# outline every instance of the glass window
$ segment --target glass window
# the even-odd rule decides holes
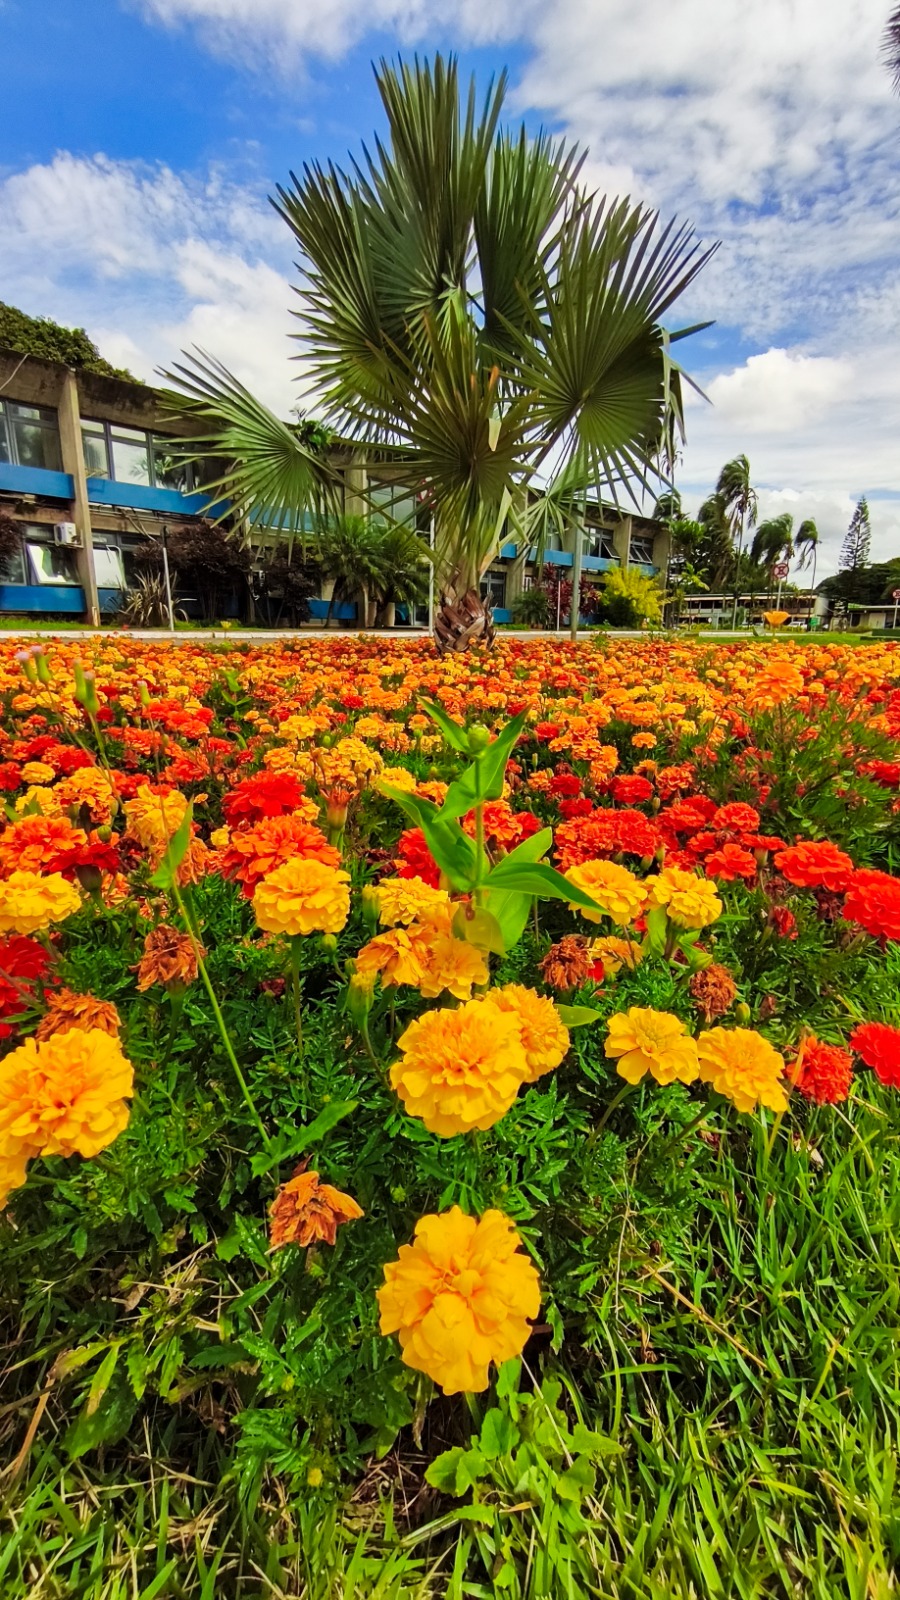
[[[82,425],[82,439],[86,476],[96,478],[110,478],[109,453],[105,427],[101,424],[89,423]]]
[[[61,465],[60,450],[56,414],[53,410],[0,400],[0,459],[14,464],[58,471]]]
[[[506,602],[506,571],[491,569],[482,576],[480,584],[480,593],[482,598],[490,601],[492,606],[503,608]]]
[[[411,528],[416,526],[418,509],[415,495],[411,491],[408,484],[398,483],[370,483],[368,492],[374,516],[381,510],[392,520]]]
[[[126,585],[124,570],[120,550],[114,546],[94,545],[94,564],[97,588],[116,589],[124,589]]]
[[[22,544],[20,540],[19,548],[13,551],[0,566],[0,583],[7,584],[22,584],[26,582],[25,564]]]
[[[630,560],[639,564],[653,564],[653,537],[639,536],[633,536],[630,543]]]
[[[50,543],[38,543],[29,539],[26,546],[31,579],[34,583],[43,585],[62,584],[77,584],[77,579],[73,551]]]
[[[192,485],[192,477],[191,464],[182,460],[173,448],[172,441],[156,436],[152,436],[154,481],[157,485],[177,490],[181,492],[190,492]]]
[[[11,453],[10,437],[7,426],[5,411],[1,403],[0,406],[0,462],[11,462],[12,458]]]
[[[614,561],[618,560],[612,533],[607,530],[587,528],[586,533],[586,553],[592,556]]]
[[[150,474],[150,458],[148,444],[148,436],[132,430],[118,430],[112,436],[113,468],[113,477],[117,482],[149,485],[151,481]]]

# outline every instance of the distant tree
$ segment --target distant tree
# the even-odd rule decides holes
[[[706,571],[709,591],[721,593],[730,581],[735,568],[735,553],[728,516],[728,509],[723,496],[717,491],[705,499],[698,512],[698,520],[703,531],[695,553],[696,565]]]
[[[841,549],[839,560],[839,571],[844,572],[855,572],[869,564],[871,532],[867,501],[864,496],[857,504]]]
[[[790,561],[794,554],[793,519],[791,513],[783,513],[776,517],[767,519],[757,525],[750,551],[751,561],[765,568],[770,587],[774,579],[774,567],[782,560]]]
[[[138,382],[126,369],[117,369],[104,359],[84,329],[74,329],[63,326],[46,317],[32,317],[18,309],[0,302],[0,348],[19,354],[30,355],[103,376]]]
[[[798,559],[798,567],[802,572],[811,563],[812,569],[810,584],[810,590],[815,589],[817,558],[820,536],[815,521],[811,519],[804,519],[799,526],[794,541],[795,549]]]

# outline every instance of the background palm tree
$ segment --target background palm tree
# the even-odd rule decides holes
[[[757,494],[751,483],[749,462],[746,455],[741,454],[725,464],[720,472],[715,491],[720,497],[736,551],[734,604],[733,608],[732,627],[736,625],[739,597],[741,565],[746,530],[755,524],[758,506]]]
[[[814,519],[804,519],[799,526],[795,538],[795,548],[798,558],[798,569],[803,572],[811,563],[810,593],[814,594],[815,586],[818,548],[820,540],[820,535]]]
[[[888,19],[882,38],[882,55],[886,66],[891,75],[895,91],[900,94],[900,8],[894,10]]]
[[[505,74],[477,104],[474,82],[461,102],[456,60],[437,57],[433,64],[381,66],[375,75],[388,123],[387,136],[346,171],[313,163],[278,192],[276,206],[300,247],[304,276],[299,336],[325,418],[343,438],[401,448],[411,476],[427,498],[434,521],[439,603],[434,622],[439,648],[455,648],[490,631],[490,612],[479,597],[479,579],[502,540],[509,513],[536,492],[574,501],[648,481],[663,439],[682,429],[681,372],[671,357],[671,343],[696,329],[667,332],[661,320],[709,257],[686,226],[659,226],[657,215],[626,199],[608,203],[579,182],[582,158],[566,143],[499,131]],[[270,415],[217,363],[197,354],[179,366],[173,379],[196,416],[209,420],[212,434],[193,449],[228,454],[233,464],[215,487],[250,517],[302,529],[304,501],[320,486],[321,465],[301,438]]]
[[[417,607],[427,604],[429,596],[429,555],[423,547],[423,542],[412,530],[399,526],[391,526],[381,530],[376,584],[380,622],[389,626],[393,624],[395,611],[398,606],[405,608],[412,623]]]
[[[775,517],[767,519],[757,525],[750,551],[750,560],[766,568],[768,581],[770,588],[774,580],[774,567],[782,560],[790,561],[794,555],[793,516],[789,513],[783,513]]]
[[[365,628],[369,623],[370,602],[377,596],[382,569],[381,562],[382,530],[363,516],[337,515],[323,522],[320,528],[317,552],[323,576],[334,583],[326,616],[326,627],[331,623],[335,605],[356,602],[358,626]]]
[[[718,490],[705,499],[699,509],[697,519],[703,531],[696,554],[698,563],[706,571],[710,592],[721,592],[730,581],[735,571],[735,554],[727,504],[723,495]]]

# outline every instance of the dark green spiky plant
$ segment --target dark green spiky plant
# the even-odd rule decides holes
[[[479,580],[497,549],[508,519],[520,522],[535,493],[573,506],[591,495],[647,480],[673,427],[681,427],[681,373],[669,355],[672,341],[693,330],[666,333],[662,319],[709,258],[687,226],[668,223],[628,199],[607,201],[583,187],[579,152],[563,142],[500,130],[505,74],[478,104],[474,83],[462,100],[456,62],[436,57],[433,63],[381,65],[376,74],[389,131],[346,170],[312,163],[278,192],[275,206],[296,237],[303,270],[299,338],[326,419],[343,438],[398,451],[434,518],[437,578],[436,636],[440,648],[458,648],[490,631],[490,614],[479,596]],[[260,405],[214,360],[195,354],[178,368],[173,380],[194,410],[213,424],[216,447],[234,461],[219,486],[245,514],[298,530],[322,474],[322,459]]]

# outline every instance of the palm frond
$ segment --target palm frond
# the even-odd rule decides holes
[[[900,93],[900,7],[891,13],[885,26],[882,38],[882,58],[891,76],[895,92]]]

